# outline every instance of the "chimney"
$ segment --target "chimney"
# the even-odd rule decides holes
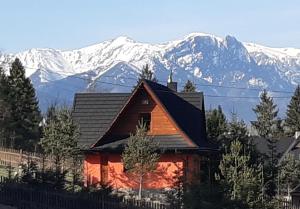
[[[296,131],[295,134],[295,139],[299,139],[300,141],[300,131]]]
[[[177,82],[173,82],[173,77],[172,79],[173,74],[172,73],[172,69],[171,71],[168,79],[167,86],[167,87],[173,91],[177,92]]]

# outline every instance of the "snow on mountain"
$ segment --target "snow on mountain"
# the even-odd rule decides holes
[[[7,69],[15,57],[19,57],[26,69],[26,75],[30,77],[36,89],[43,110],[53,101],[58,101],[69,104],[71,103],[75,92],[95,91],[116,92],[124,91],[129,92],[136,83],[139,72],[145,64],[149,64],[159,81],[165,84],[170,71],[173,70],[174,80],[178,80],[180,90],[188,78],[197,84],[197,90],[204,91],[208,108],[221,104],[227,113],[235,109],[245,120],[251,120],[254,116],[251,109],[258,101],[259,91],[246,89],[253,88],[276,90],[276,92],[270,92],[273,96],[282,98],[275,100],[283,111],[290,95],[279,91],[293,91],[296,85],[300,83],[300,49],[286,48],[271,48],[252,43],[242,43],[232,36],[221,38],[213,35],[201,33],[192,33],[182,39],[160,44],[141,43],[124,36],[97,44],[79,49],[65,51],[53,49],[33,49],[15,54],[6,54],[0,53],[0,65]],[[221,88],[220,86],[233,86],[238,88]]]

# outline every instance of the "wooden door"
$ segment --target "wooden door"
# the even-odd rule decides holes
[[[107,184],[108,182],[108,156],[106,155],[101,155],[101,184]]]

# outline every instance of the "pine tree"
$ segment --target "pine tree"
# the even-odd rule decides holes
[[[253,121],[252,124],[257,131],[259,135],[260,136],[266,138],[272,138],[276,129],[277,118],[278,112],[277,105],[275,105],[272,98],[268,96],[267,92],[268,91],[264,90],[260,97],[260,103],[252,110],[256,113],[257,121]]]
[[[239,200],[243,202],[248,204],[252,208],[261,208],[258,206],[262,204],[261,180],[262,182],[261,173],[261,167],[257,166],[251,165],[250,160],[250,154],[245,152],[241,143],[237,139],[230,144],[230,150],[223,155],[219,168],[221,172],[222,177],[221,182],[224,186],[227,193],[232,200]]]
[[[266,171],[268,184],[267,186],[268,194],[271,196],[275,195],[276,182],[277,164],[278,159],[277,142],[278,140],[276,136],[278,132],[278,117],[277,119],[278,111],[277,107],[274,103],[272,98],[268,96],[267,92],[268,91],[264,90],[260,97],[260,103],[252,110],[256,113],[257,121],[251,122],[254,127],[257,131],[259,135],[267,140],[267,144],[269,152],[267,156],[267,173]]]
[[[10,74],[8,77],[9,90],[8,99],[9,105],[11,108],[11,118],[12,122],[10,125],[10,129],[13,135],[12,139],[14,142],[14,147],[29,150],[33,150],[39,139],[40,135],[40,129],[39,125],[41,121],[41,117],[36,96],[35,91],[31,82],[30,79],[25,77],[25,70],[22,64],[17,57],[12,64],[10,70]]]
[[[196,92],[196,87],[193,82],[192,82],[189,80],[187,80],[187,81],[182,92]]]
[[[125,167],[128,172],[133,173],[137,177],[139,185],[139,191],[138,198],[141,199],[142,197],[142,187],[145,175],[155,170],[160,156],[157,152],[158,148],[158,144],[154,143],[152,139],[147,136],[146,126],[141,120],[136,129],[136,133],[131,135],[127,145],[124,150],[122,154],[122,159]]]
[[[138,82],[137,80],[137,85],[135,86],[134,86],[133,90],[134,90],[136,86],[141,82],[141,80],[145,79],[148,80],[155,82],[158,82],[152,71],[149,69],[149,65],[147,63],[143,68],[140,74],[139,75]]]
[[[279,173],[278,177],[279,185],[278,192],[279,190],[279,195],[290,195],[290,193],[294,188],[300,184],[300,161],[296,159],[295,159],[294,155],[288,153],[280,163],[279,169]]]
[[[298,85],[292,97],[288,106],[286,115],[287,115],[286,121],[286,125],[288,132],[288,133],[290,136],[294,135],[296,131],[300,131],[300,85]]]
[[[227,150],[232,142],[235,141],[239,141],[242,145],[244,152],[249,153],[250,155],[250,159],[252,164],[255,164],[261,158],[261,154],[257,151],[255,145],[254,145],[251,137],[249,137],[247,126],[243,120],[238,120],[237,116],[238,115],[234,114],[232,115],[232,119],[228,124],[228,131],[225,138],[225,146]]]
[[[157,80],[154,75],[152,71],[149,69],[149,65],[147,63],[143,68],[141,73],[140,76],[139,80],[144,79],[154,81],[156,82]]]
[[[214,141],[220,145],[222,145],[224,138],[225,134],[227,131],[227,124],[226,117],[222,110],[221,106],[218,106],[218,109],[214,109],[207,112],[206,116],[207,134],[208,138]]]
[[[56,168],[58,172],[63,162],[68,158],[72,157],[73,153],[77,150],[77,142],[79,131],[75,123],[72,118],[71,113],[69,109],[65,107],[61,108],[56,107],[54,113],[53,112],[52,108],[50,108],[52,112],[50,118],[46,118],[46,123],[43,129],[43,134],[42,138],[40,142],[42,148],[44,152],[48,155],[54,156]],[[51,114],[46,114],[49,115]]]
[[[8,101],[8,84],[7,77],[4,72],[2,68],[0,68],[0,142],[1,146],[5,147],[9,147],[10,146],[9,141],[9,132],[8,125],[10,122],[10,108],[7,101]]]

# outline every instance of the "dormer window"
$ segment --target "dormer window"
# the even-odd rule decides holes
[[[145,124],[146,128],[147,132],[148,131],[150,130],[151,118],[151,113],[140,113],[139,116],[139,121],[141,121]]]

